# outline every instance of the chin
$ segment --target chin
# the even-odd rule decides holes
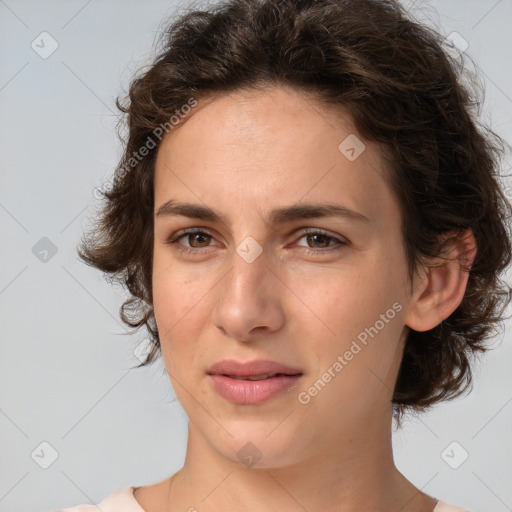
[[[264,469],[277,468],[291,465],[297,462],[301,458],[299,448],[306,446],[304,436],[300,434],[299,425],[294,425],[288,418],[282,424],[282,416],[278,421],[274,420],[243,421],[239,420],[235,423],[225,423],[224,425],[232,437],[224,431],[220,433],[218,428],[212,439],[212,429],[210,428],[203,434],[215,451],[226,459],[242,468],[255,469]]]

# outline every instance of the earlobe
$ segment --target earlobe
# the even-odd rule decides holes
[[[445,246],[442,255],[425,265],[425,271],[414,289],[409,309],[405,318],[405,324],[412,329],[420,332],[430,330],[452,314],[462,301],[466,290],[470,269],[476,255],[476,243],[472,230],[467,230],[461,233],[451,232],[443,235]]]

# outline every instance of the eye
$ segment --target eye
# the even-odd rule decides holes
[[[320,253],[331,252],[334,250],[339,250],[341,246],[348,245],[348,242],[347,242],[329,234],[329,233],[323,230],[313,229],[309,229],[305,231],[300,239],[305,238],[309,247],[299,245],[299,247],[305,247],[307,252],[316,253]],[[332,241],[336,242],[335,246],[339,246],[333,249],[327,249],[328,246],[330,246]],[[315,244],[320,244],[319,250],[312,250],[311,248]]]
[[[189,242],[190,246],[196,248],[202,248],[206,246],[204,244],[209,242],[213,238],[208,234],[203,232],[197,231],[189,232],[179,237],[178,239],[186,237],[185,239]],[[192,239],[193,243],[190,243]]]
[[[180,253],[192,254],[193,253],[202,253],[201,249],[208,247],[209,243],[214,237],[202,229],[198,228],[192,228],[183,230],[170,237],[165,243],[175,246]],[[183,238],[188,241],[190,245],[187,246],[177,242]]]

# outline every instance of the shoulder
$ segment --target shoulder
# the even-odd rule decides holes
[[[55,512],[98,512],[98,508],[103,512],[145,512],[138,503],[133,494],[134,489],[132,486],[124,489],[119,489],[112,492],[99,503],[97,505],[93,504],[84,504],[62,509]]]
[[[440,500],[438,500],[433,512],[469,512],[468,510],[463,508],[452,505],[449,504]]]

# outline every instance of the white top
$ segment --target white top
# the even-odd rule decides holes
[[[98,512],[98,508],[103,512],[146,512],[140,505],[133,495],[134,487],[129,487],[124,489],[114,491],[105,498],[102,502],[97,505],[88,504],[80,505],[69,508],[62,509],[56,512]],[[468,512],[468,510],[453,506],[439,500],[432,512]]]

